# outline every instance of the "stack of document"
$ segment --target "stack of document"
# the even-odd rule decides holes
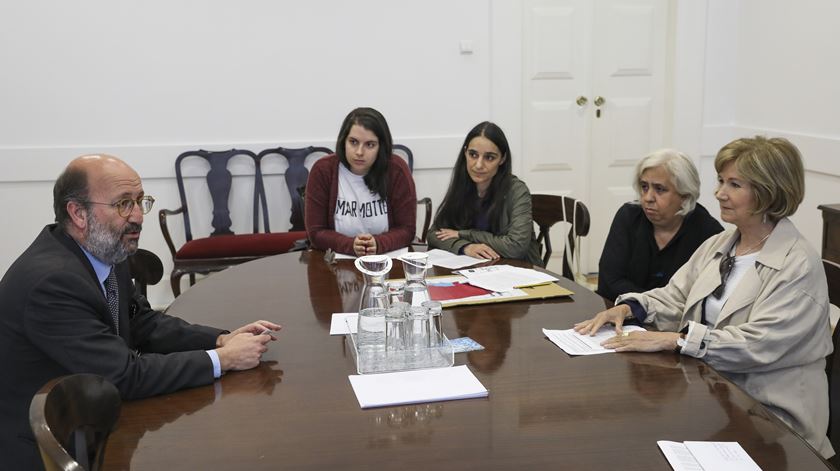
[[[674,471],[714,471],[718,470],[737,471],[761,471],[761,469],[737,442],[722,442],[688,441],[682,443],[670,441],[657,441],[657,444],[662,451]]]
[[[464,399],[487,397],[488,391],[465,365],[454,367],[407,371],[390,373],[363,375],[350,375],[349,379],[361,408],[367,408]]]
[[[461,270],[458,273],[467,278],[469,284],[495,292],[506,292],[520,288],[547,284],[558,280],[558,278],[546,273],[531,269],[516,267],[508,265],[492,265],[492,266]]]
[[[474,265],[489,261],[485,259],[472,257],[465,255],[458,255],[439,249],[433,249],[426,252],[429,258],[429,262],[433,265],[445,268],[452,270]]]
[[[553,330],[543,329],[543,333],[554,343],[570,355],[586,355],[611,353],[615,351],[601,346],[602,342],[617,335],[612,325],[605,325],[593,336],[579,334],[574,329],[562,330]],[[622,326],[623,333],[627,333],[635,331],[645,331],[645,329],[634,325]]]

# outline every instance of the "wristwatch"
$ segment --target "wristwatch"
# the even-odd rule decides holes
[[[676,346],[674,350],[677,353],[681,353],[681,351],[686,345],[687,344],[684,333],[681,333],[679,338],[678,338],[676,342]]]

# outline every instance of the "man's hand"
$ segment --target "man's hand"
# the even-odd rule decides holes
[[[229,340],[239,334],[244,333],[249,333],[253,335],[267,335],[269,340],[276,340],[271,334],[272,332],[276,332],[282,329],[281,325],[273,323],[269,321],[261,320],[244,325],[228,334],[222,334],[217,338],[216,347],[224,347]]]
[[[234,335],[227,340],[224,346],[216,349],[219,358],[222,371],[237,370],[244,370],[256,367],[259,364],[261,356],[267,349],[266,343],[273,338],[269,335],[255,335],[246,332]]]
[[[277,340],[271,333],[279,331],[283,326],[262,319],[245,325],[228,334],[220,335],[217,339],[217,351],[222,371],[250,369],[258,365],[262,354],[267,350],[267,342]]]

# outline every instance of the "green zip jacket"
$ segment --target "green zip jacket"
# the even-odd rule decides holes
[[[534,265],[542,267],[541,248],[537,242],[533,226],[531,196],[525,183],[513,175],[510,192],[505,196],[504,209],[500,216],[500,232],[496,234],[490,232],[471,229],[459,229],[459,238],[440,241],[434,233],[439,229],[433,224],[426,235],[430,247],[439,248],[456,254],[460,253],[463,247],[472,243],[483,243],[489,246],[504,258],[525,260]]]

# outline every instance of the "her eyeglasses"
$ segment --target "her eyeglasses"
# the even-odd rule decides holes
[[[719,271],[721,279],[721,284],[711,293],[715,298],[720,299],[723,295],[726,283],[730,275],[735,263],[735,256],[731,254],[728,254],[721,258],[719,266]]]
[[[120,216],[124,218],[129,217],[134,208],[134,205],[137,204],[144,215],[150,212],[156,199],[151,196],[147,195],[132,199],[127,198],[119,200],[113,203],[107,203],[88,201],[86,203],[105,205],[115,208]]]

